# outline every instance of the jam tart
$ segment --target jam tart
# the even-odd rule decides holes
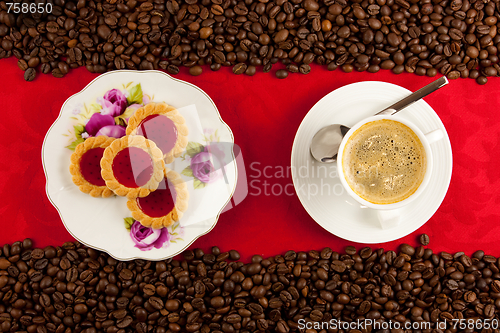
[[[106,182],[101,175],[101,167],[100,162],[106,148],[110,146],[116,139],[105,136],[98,136],[96,137],[90,137],[83,142],[77,145],[74,152],[71,156],[70,172],[72,176],[73,183],[77,185],[82,192],[90,195],[93,197],[109,197],[114,194],[112,190],[106,186]]]
[[[126,135],[141,135],[154,142],[163,153],[163,157],[166,164],[172,163],[174,159],[180,156],[186,147],[188,142],[187,136],[188,132],[184,117],[173,107],[165,103],[155,103],[151,102],[136,110],[132,117],[130,117],[126,131]]]
[[[128,200],[127,205],[132,214],[132,217],[146,227],[150,227],[157,229],[170,226],[181,218],[183,214],[187,209],[188,205],[189,194],[186,184],[178,173],[165,167],[163,179],[159,185],[157,190],[145,197]]]
[[[101,174],[108,187],[120,196],[125,196],[130,199],[147,196],[151,192],[156,190],[163,177],[164,164],[163,159],[163,155],[154,142],[138,135],[136,136],[125,136],[112,142],[104,151],[103,157],[101,160]]]

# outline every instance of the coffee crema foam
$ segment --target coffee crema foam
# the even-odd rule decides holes
[[[417,135],[407,126],[395,120],[382,119],[366,123],[354,132],[348,140],[343,151],[342,162],[343,172],[350,188],[359,196],[369,202],[376,204],[390,204],[402,201],[412,195],[421,184],[426,172],[426,153],[423,145]]]

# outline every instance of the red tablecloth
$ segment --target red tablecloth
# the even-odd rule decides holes
[[[436,251],[463,252],[470,253],[481,248],[490,254],[500,256],[500,181],[498,176],[500,136],[500,78],[492,78],[486,86],[478,86],[474,80],[458,80],[425,99],[439,115],[447,129],[453,149],[453,174],[448,194],[436,214],[420,229],[399,240],[373,246],[394,249],[403,241],[416,246],[419,234],[426,233],[431,237],[431,247]],[[32,238],[36,246],[57,245],[73,239],[64,227],[56,210],[48,200],[45,191],[45,178],[41,160],[41,148],[45,134],[58,115],[64,101],[87,85],[95,76],[82,68],[71,71],[63,80],[40,74],[33,82],[25,82],[14,58],[0,60],[0,97],[1,105],[0,138],[0,204],[1,222],[0,244],[9,243],[28,237]],[[213,73],[206,67],[202,76],[192,77],[185,70],[176,77],[195,84],[211,96],[225,121],[232,129],[237,144],[241,147],[248,176],[253,172],[249,167],[253,161],[274,167],[289,165],[292,145],[296,130],[309,109],[322,97],[333,90],[350,83],[369,80],[390,82],[414,91],[434,79],[408,74],[395,75],[388,71],[382,71],[377,74],[332,72],[316,66],[310,75],[295,74],[282,81],[272,75],[259,72],[254,77],[233,75],[228,68]],[[191,248],[200,247],[206,250],[217,244],[222,250],[239,249],[243,259],[248,260],[252,254],[275,255],[290,249],[299,250],[320,249],[327,246],[340,252],[348,244],[361,248],[363,244],[353,244],[328,233],[309,216],[295,195],[268,196],[256,195],[252,189],[244,201],[221,216],[215,228],[192,244]],[[276,178],[267,181],[284,185],[292,182],[291,178]]]

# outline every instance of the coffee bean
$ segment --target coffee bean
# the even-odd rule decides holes
[[[345,251],[347,254],[352,256],[353,255],[357,253],[357,251],[355,247],[353,246],[347,246],[345,249]]]
[[[341,261],[337,260],[333,260],[331,264],[331,269],[339,273],[343,273],[346,269],[347,268],[345,263]]]
[[[307,64],[302,64],[299,68],[299,72],[303,74],[309,74],[311,70],[311,67]]]
[[[133,318],[130,316],[126,316],[125,318],[117,320],[116,327],[123,329],[131,325],[133,321]]]
[[[229,258],[232,260],[238,260],[240,259],[240,255],[238,251],[234,250],[230,250],[229,253]]]
[[[11,262],[4,258],[0,258],[0,269],[2,270],[6,270],[10,265],[11,267]]]
[[[64,75],[59,68],[56,68],[52,70],[52,75],[57,78],[62,78]]]
[[[211,253],[216,256],[219,256],[221,253],[221,251],[219,247],[217,246],[213,246],[211,249]],[[185,257],[185,254],[184,255]]]
[[[36,70],[33,68],[29,68],[25,71],[24,76],[25,81],[26,81],[30,82],[34,80],[36,76]]]
[[[144,286],[143,290],[144,294],[149,295],[147,296],[152,296],[156,293],[156,289],[154,285],[150,284],[148,284]]]
[[[275,74],[278,79],[283,79],[287,78],[288,74],[288,72],[286,70],[282,69],[279,70],[278,71],[277,69],[276,74]]]
[[[189,69],[189,74],[194,75],[192,76],[197,76],[202,74],[202,67],[200,66],[194,66]]]
[[[244,63],[239,63],[234,66],[232,72],[237,75],[242,74],[247,70],[247,65]]]
[[[19,59],[17,64],[18,64],[19,69],[21,69],[23,71],[27,70],[29,66],[28,67],[28,63],[23,59]]]
[[[248,66],[246,72],[245,70],[245,74],[251,76],[255,75],[257,70],[255,66],[251,65],[252,66]]]
[[[155,297],[150,297],[148,301],[151,306],[156,309],[159,310],[163,308],[164,304],[161,298]]]
[[[415,250],[411,245],[407,244],[402,244],[400,248],[401,252],[406,254],[410,256],[413,256],[415,252]]]
[[[49,307],[51,304],[51,300],[49,296],[47,294],[43,293],[40,296],[39,301],[41,306],[45,308]]]
[[[455,70],[453,71],[451,71],[446,75],[448,79],[453,80],[460,78],[460,72]]]
[[[178,67],[178,66],[171,64],[172,65],[168,65],[167,70],[170,74],[175,75],[179,73],[180,71]]]
[[[427,246],[428,245],[430,240],[428,235],[426,234],[422,234],[419,239],[421,244],[425,246]]]
[[[45,63],[43,63],[40,68],[42,73],[44,74],[48,74],[51,70],[51,66],[49,64]]]
[[[271,71],[272,67],[272,63],[270,62],[268,63],[265,65],[264,64],[263,71],[265,73],[267,73]]]
[[[404,265],[405,261],[405,257],[401,255],[399,255],[399,256],[395,258],[393,265],[393,266],[397,268],[401,268]]]

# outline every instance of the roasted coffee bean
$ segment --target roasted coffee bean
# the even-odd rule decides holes
[[[21,69],[22,71],[26,71],[29,67],[27,61],[23,59],[19,59],[17,64],[20,70]]]
[[[57,78],[62,78],[64,75],[60,70],[59,68],[56,68],[52,70],[52,75]]]
[[[248,66],[245,72],[245,74],[251,76],[255,75],[257,70],[255,66],[251,65],[252,66]]]
[[[279,79],[284,79],[288,77],[288,72],[285,70],[283,69],[279,69],[281,70],[277,70],[275,76]]]
[[[427,246],[428,245],[430,240],[428,235],[426,234],[422,234],[419,239],[421,244],[425,246]]]
[[[352,256],[353,255],[357,253],[357,251],[355,247],[353,246],[347,246],[345,249],[345,251],[347,254]]]
[[[29,68],[25,71],[24,75],[24,79],[29,82],[34,80],[36,76],[36,70],[33,68]],[[42,269],[44,268],[39,268]]]
[[[331,264],[331,269],[335,271],[335,272],[342,273],[346,270],[347,266],[346,265],[343,261],[335,260],[333,260]]]
[[[164,304],[161,298],[155,297],[151,297],[148,299],[148,303],[154,308],[158,310],[162,309],[164,305]]]
[[[47,74],[50,73],[51,69],[51,67],[48,63],[44,63],[42,64],[40,69],[43,74]]]
[[[299,68],[299,72],[303,74],[309,74],[311,72],[311,68],[310,65],[306,64],[302,64]]]
[[[200,66],[194,66],[189,69],[189,74],[194,75],[192,76],[197,76],[202,74],[202,67]]]
[[[415,252],[415,250],[411,245],[407,244],[402,244],[400,250],[401,252],[410,256],[413,256]]]
[[[451,71],[446,75],[448,79],[453,80],[460,78],[460,72],[455,70]]]
[[[175,75],[179,73],[180,71],[178,67],[178,66],[171,64],[172,65],[168,65],[167,70],[170,74]]]
[[[131,316],[127,316],[122,319],[119,319],[116,324],[116,327],[123,329],[131,325],[133,321],[133,318]]]
[[[156,289],[154,285],[150,284],[148,284],[144,286],[143,290],[144,294],[148,296],[152,296],[156,293]]]
[[[240,259],[240,255],[238,251],[234,250],[230,250],[229,253],[229,259],[232,260],[238,260]]]
[[[241,74],[245,73],[245,72],[247,69],[247,65],[244,63],[239,63],[234,66],[232,70],[234,74],[238,75]]]

